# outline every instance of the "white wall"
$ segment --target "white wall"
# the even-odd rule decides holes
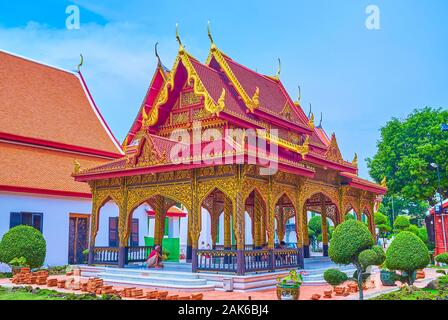
[[[22,194],[6,193],[0,193],[0,238],[9,230],[10,222],[10,212],[32,212],[43,213],[43,235],[47,244],[47,252],[45,265],[56,266],[68,264],[69,216],[70,213],[85,214],[91,214],[91,199],[81,199],[46,196],[38,196]]]
[[[114,202],[110,201],[100,209],[99,220],[99,227],[97,235],[95,241],[95,246],[109,246],[109,218],[119,216],[119,208]],[[142,205],[134,210],[132,218],[139,220],[139,246],[144,246],[145,242],[144,238],[150,234],[148,227],[148,217],[146,213],[146,208],[151,208],[146,205]]]

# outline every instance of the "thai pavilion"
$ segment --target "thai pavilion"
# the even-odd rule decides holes
[[[270,271],[284,268],[303,267],[303,259],[310,256],[307,220],[307,211],[322,215],[323,255],[328,253],[328,218],[335,226],[342,222],[346,213],[353,209],[359,220],[364,213],[373,237],[375,233],[373,214],[375,205],[386,191],[385,185],[381,186],[358,177],[357,156],[350,162],[343,159],[334,133],[329,139],[321,125],[315,126],[313,114],[305,115],[299,101],[294,102],[287,93],[279,78],[280,72],[275,76],[265,76],[240,65],[218,49],[209,33],[212,47],[205,63],[200,62],[187,52],[178,35],[179,51],[171,71],[164,67],[160,60],[138,114],[123,144],[125,157],[91,168],[78,168],[74,175],[76,181],[88,182],[92,190],[93,199],[89,264],[115,264],[121,267],[132,262],[145,260],[149,248],[128,246],[134,209],[146,203],[155,211],[154,243],[161,245],[167,209],[179,202],[188,210],[188,236],[187,261],[192,261],[192,272],[221,271],[239,274],[256,271]],[[100,209],[108,201],[114,201],[119,208],[119,248],[95,247]],[[198,241],[201,231],[201,212],[205,209],[210,214],[211,250],[199,248]],[[278,248],[275,243],[284,240],[286,222],[293,218],[294,218],[298,245],[294,248]],[[218,221],[224,215],[224,246],[216,246]],[[246,224],[250,224],[252,243],[245,241]],[[249,131],[257,133],[258,145],[251,144]],[[187,132],[187,139],[173,138],[175,132]],[[229,137],[228,132],[236,128],[244,134]],[[174,149],[191,152],[184,153],[173,155]],[[231,229],[235,238],[235,245],[231,245]],[[271,170],[273,162],[277,170]]]

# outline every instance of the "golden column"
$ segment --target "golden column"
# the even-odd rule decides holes
[[[323,252],[323,256],[328,256],[328,234],[327,215],[327,209],[325,196],[321,195],[321,212],[322,230],[322,234]]]
[[[261,200],[259,195],[255,192],[254,195],[254,202],[253,221],[252,219],[253,227],[253,232],[254,244],[255,248],[260,248],[263,246],[262,237],[262,223],[263,209]]]
[[[286,223],[284,215],[285,215],[283,205],[279,205],[278,213],[277,226],[277,231],[278,241],[280,242],[284,240],[285,235]]]
[[[310,256],[310,243],[308,231],[308,220],[307,207],[305,202],[303,205],[302,222],[303,220],[302,226],[303,244],[304,258],[309,258]]]
[[[224,248],[226,249],[230,249],[231,247],[231,223],[232,207],[232,203],[228,197],[224,195]]]
[[[165,206],[165,201],[163,197],[161,196],[156,196],[154,202],[155,221],[154,240],[154,245],[162,245],[162,240],[164,235],[165,221],[166,212],[164,212]]]

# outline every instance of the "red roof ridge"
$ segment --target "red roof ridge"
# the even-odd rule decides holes
[[[54,69],[58,71],[67,73],[72,75],[77,76],[77,72],[68,70],[62,68],[62,67],[55,66],[48,63],[44,62],[34,59],[15,53],[2,49],[0,49],[0,53],[3,53],[17,58],[20,59],[36,64],[53,69]]]

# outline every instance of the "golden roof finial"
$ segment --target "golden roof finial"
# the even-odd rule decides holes
[[[80,62],[77,67],[78,74],[80,71],[80,70],[83,65],[84,59],[82,54],[80,54]]]
[[[278,68],[277,73],[275,77],[278,79],[280,78],[281,70],[281,60],[282,59],[278,58]]]
[[[308,118],[310,118],[312,113],[312,105],[313,104],[309,103],[310,109],[309,108]]]
[[[176,39],[179,44],[180,48],[179,46],[179,51],[183,51],[184,49],[184,47],[180,38],[179,33],[179,25],[180,24],[176,23]]]
[[[298,100],[296,101],[300,102],[301,98],[301,88],[299,84],[298,89]]]
[[[74,158],[73,165],[74,163],[74,168],[73,173],[76,174],[80,173],[81,171],[81,164],[75,159]]]
[[[212,36],[211,33],[211,24],[209,20],[208,23],[207,29],[208,33],[208,36],[211,42],[212,49],[213,48],[215,48],[216,47]]]
[[[380,185],[382,186],[380,187],[387,188],[387,178],[388,177],[384,176],[383,180],[382,180]]]
[[[127,135],[122,145],[122,148],[125,153],[126,153],[129,139],[129,135],[128,137]]]
[[[357,167],[358,165],[358,156],[356,152],[354,155],[353,161],[352,159],[352,164]]]
[[[309,123],[308,123],[311,129],[313,130],[315,127],[314,121],[315,117],[314,119],[314,114],[311,112],[309,119]]]

